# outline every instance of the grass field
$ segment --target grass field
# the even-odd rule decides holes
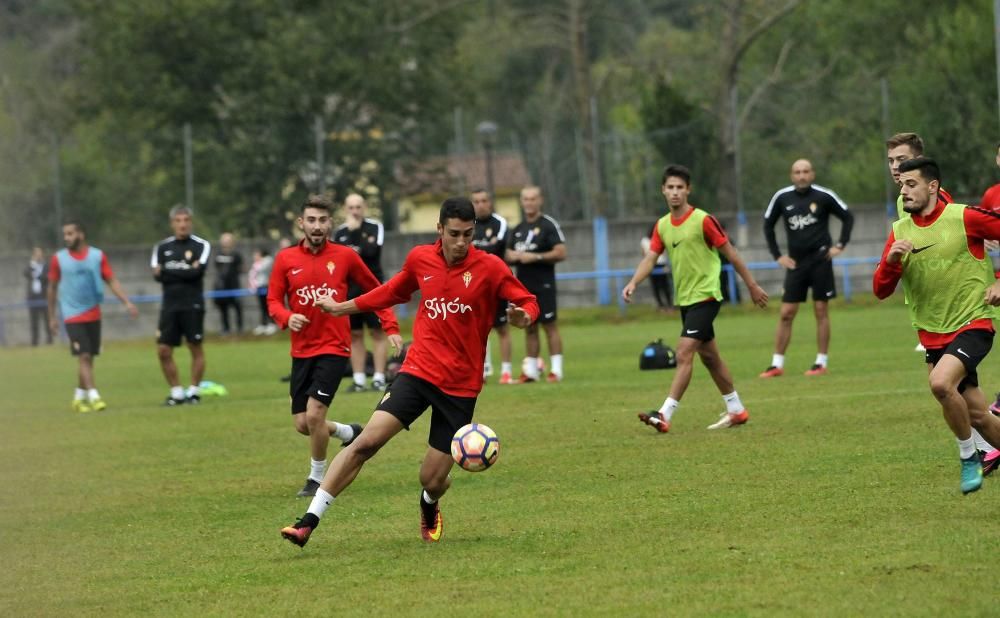
[[[671,371],[638,372],[638,352],[653,337],[674,344],[680,323],[638,307],[624,321],[614,312],[569,312],[563,325],[567,378],[563,384],[484,388],[476,414],[501,436],[503,451],[496,467],[476,475],[455,469],[453,490],[441,502],[446,528],[441,544],[425,545],[419,537],[417,469],[426,444],[427,417],[387,446],[336,502],[304,551],[280,539],[278,530],[303,512],[308,502],[294,497],[308,469],[307,440],[292,431],[285,386],[277,381],[289,366],[285,339],[208,342],[209,378],[227,385],[231,396],[171,410],[158,405],[166,394],[151,343],[111,343],[98,361],[98,383],[110,409],[79,416],[69,412],[75,364],[63,348],[0,350],[0,373],[8,399],[0,412],[0,461],[5,489],[0,505],[0,615],[275,615],[502,615],[792,615],[996,616],[1000,609],[996,584],[998,480],[989,479],[980,492],[964,497],[959,493],[957,448],[926,388],[924,368],[902,304],[835,306],[830,376],[805,378],[815,352],[812,311],[801,312],[783,378],[764,382],[755,377],[769,362],[777,311],[724,310],[716,324],[720,345],[753,418],[747,426],[718,432],[706,431],[724,407],[705,370],[699,366],[669,435],[657,435],[634,416],[663,402]],[[330,417],[346,421],[366,421],[378,396],[339,393]],[[1000,385],[997,353],[980,368],[986,391]]]

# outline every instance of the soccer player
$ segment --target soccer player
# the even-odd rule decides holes
[[[494,211],[492,198],[488,191],[480,188],[471,192],[471,199],[476,215],[473,246],[504,259],[508,226],[506,219]],[[500,384],[512,384],[512,346],[507,320],[506,306],[501,303],[498,307],[493,326],[500,340],[501,366]],[[486,354],[484,368],[484,378],[492,375],[492,368],[489,343],[487,339]]]
[[[410,251],[400,272],[379,288],[343,304],[329,296],[316,301],[322,309],[337,316],[370,311],[407,301],[419,291],[422,299],[414,323],[414,338],[399,374],[380,401],[361,435],[334,458],[306,514],[294,524],[281,530],[281,535],[295,545],[304,546],[328,507],[357,476],[365,462],[401,430],[409,427],[429,406],[432,411],[427,450],[418,475],[423,489],[420,500],[421,536],[427,543],[441,540],[443,522],[438,502],[451,485],[450,471],[454,462],[450,454],[451,438],[459,428],[471,422],[477,397],[482,387],[485,346],[494,321],[497,305],[507,303],[508,324],[522,329],[536,319],[539,309],[533,295],[517,280],[502,260],[473,246],[475,211],[467,197],[452,197],[443,202],[437,227],[439,238],[433,245],[419,245]]]
[[[977,367],[991,350],[994,334],[993,318],[998,312],[984,302],[986,291],[993,283],[993,272],[983,241],[1000,239],[1000,214],[939,200],[940,169],[932,159],[919,157],[901,162],[898,168],[904,209],[911,216],[899,218],[894,224],[873,279],[873,290],[881,300],[890,296],[901,279],[907,292],[910,318],[926,351],[930,390],[941,406],[946,422],[958,441],[961,464],[960,490],[965,494],[978,490],[982,484],[983,470],[971,429],[976,428],[989,444],[1000,444],[1000,418],[987,412],[985,397],[979,387]]]
[[[204,316],[203,281],[211,250],[210,242],[192,234],[193,212],[185,206],[179,205],[170,209],[169,218],[174,234],[154,246],[150,263],[154,277],[162,286],[162,298],[157,337],[157,350],[161,369],[171,391],[163,404],[169,406],[200,403],[200,383],[204,375],[206,362],[203,346]],[[173,357],[173,348],[180,346],[182,337],[186,340],[191,355],[190,384],[186,391],[181,385],[178,370]]]
[[[346,221],[333,232],[333,242],[352,248],[360,257],[379,282],[385,281],[381,262],[381,253],[384,242],[384,228],[382,223],[366,216],[367,203],[360,194],[349,194],[344,202]],[[354,379],[349,392],[362,392],[366,390],[366,373],[365,369],[367,354],[364,339],[364,329],[366,325],[372,338],[374,370],[370,389],[383,392],[386,387],[386,372],[388,349],[386,334],[377,316],[373,313],[350,315],[351,347],[351,365]],[[351,284],[347,298],[353,298],[364,291],[355,284]]]
[[[923,156],[925,148],[923,140],[918,134],[911,132],[902,132],[894,135],[886,140],[887,158],[890,173],[896,185],[901,186],[899,167],[905,161]],[[974,427],[972,433],[983,463],[983,470],[984,476],[992,473],[1000,463],[1000,452],[981,436]],[[896,201],[898,219],[909,218],[909,213],[905,211],[902,193],[901,192]],[[946,204],[954,201],[950,194],[943,188],[939,186],[937,192],[938,201]],[[1000,287],[995,283],[987,293],[987,301],[992,293],[1000,300]],[[918,339],[915,351],[926,352],[925,346]],[[909,305],[909,295],[904,286],[904,294],[905,302]],[[1000,393],[997,400],[1000,401]]]
[[[112,270],[106,256],[100,249],[87,245],[84,226],[78,221],[69,221],[62,226],[65,248],[53,255],[49,264],[47,297],[50,333],[55,337],[59,328],[57,310],[61,313],[70,342],[71,354],[78,357],[78,382],[71,408],[77,412],[101,411],[107,408],[96,387],[94,376],[94,357],[101,353],[101,305],[105,282],[134,319],[138,314],[137,308],[128,298]]]
[[[314,496],[325,473],[327,449],[330,436],[335,435],[347,447],[361,432],[362,426],[327,421],[327,412],[353,354],[349,319],[327,315],[315,306],[317,300],[328,298],[346,299],[350,288],[366,291],[377,287],[380,283],[355,250],[328,240],[331,227],[330,202],[322,196],[312,196],[303,203],[297,224],[306,237],[299,244],[282,250],[276,255],[268,286],[267,301],[270,314],[279,327],[291,329],[292,367],[290,385],[291,409],[295,430],[310,438],[311,463],[306,482],[298,496]],[[398,325],[391,309],[378,310],[378,317],[394,347],[399,350],[402,346]]]
[[[677,303],[681,310],[682,327],[676,351],[677,366],[668,396],[659,410],[638,414],[640,420],[664,434],[669,431],[672,419],[691,380],[694,355],[698,354],[723,397],[726,407],[719,420],[707,428],[712,429],[726,428],[746,423],[750,417],[735,389],[730,371],[721,356],[715,337],[713,323],[719,311],[723,296],[720,288],[721,254],[725,255],[746,284],[754,304],[765,308],[769,296],[755,281],[742,258],[729,241],[719,222],[710,214],[691,205],[688,200],[692,188],[690,171],[682,165],[670,165],[664,170],[661,180],[661,190],[670,211],[660,219],[651,237],[651,244],[622,293],[624,300],[630,303],[637,286],[653,271],[658,256],[665,251],[669,253],[676,285]]]
[[[793,323],[801,303],[805,301],[811,288],[817,332],[817,357],[811,368],[804,373],[808,376],[819,376],[827,373],[829,344],[831,331],[828,302],[837,295],[832,260],[843,251],[849,241],[853,223],[853,216],[843,201],[830,189],[814,184],[815,172],[809,160],[799,159],[792,164],[791,173],[792,185],[779,190],[772,197],[764,214],[764,233],[771,255],[785,270],[784,290],[771,364],[760,374],[760,378],[771,378],[783,375],[785,354],[791,338]],[[774,228],[779,219],[783,220],[788,244],[788,254],[782,254],[777,242]],[[841,220],[841,230],[838,242],[834,245],[829,229],[830,214]]]
[[[547,377],[548,382],[560,382],[563,378],[563,360],[561,339],[557,323],[557,298],[555,274],[555,264],[566,259],[565,238],[557,221],[551,217],[542,213],[543,198],[539,186],[526,186],[521,190],[520,199],[525,219],[513,229],[508,239],[505,257],[507,263],[516,265],[517,277],[537,299],[541,312],[539,320],[545,332],[550,356],[550,372]],[[519,383],[533,382],[540,379],[540,345],[537,323],[533,323],[526,328],[526,357],[523,362]]]
[[[243,255],[235,249],[235,240],[232,233],[224,233],[220,236],[219,245],[219,250],[213,257],[215,269],[215,281],[214,290],[219,291],[234,291],[241,288],[240,277],[243,270]],[[235,333],[242,333],[243,327],[243,316],[242,305],[239,298],[234,296],[215,297],[214,302],[219,311],[221,320],[222,334],[227,335],[232,332],[230,323],[229,310],[232,309],[235,315]]]

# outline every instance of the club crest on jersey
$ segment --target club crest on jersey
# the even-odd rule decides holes
[[[333,261],[328,261],[326,265],[326,267],[329,273],[332,274],[335,269],[335,265]]]
[[[191,250],[186,250],[184,256],[186,260],[191,260],[193,256],[193,254]]]
[[[467,271],[466,271],[462,274],[462,278],[466,288],[468,288],[472,278],[472,276],[471,272]]]
[[[809,206],[810,212],[815,213],[818,207],[816,203],[812,202]]]
[[[540,232],[540,227],[536,227],[532,230],[532,234],[536,235],[537,236]]]
[[[490,228],[487,228],[485,231],[485,235],[488,240],[492,235],[494,231]]]

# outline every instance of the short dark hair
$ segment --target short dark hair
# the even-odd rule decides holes
[[[330,199],[323,195],[314,194],[307,197],[307,198],[303,203],[301,207],[300,213],[304,213],[307,208],[311,208],[325,210],[329,213],[333,210],[333,205]]]
[[[450,197],[443,202],[440,210],[439,223],[444,225],[448,219],[458,219],[465,222],[475,221],[475,211],[471,200],[465,197]]]
[[[475,187],[470,193],[470,195],[480,193],[485,193],[488,195],[490,194],[489,190],[485,188],[481,187]]]
[[[918,170],[923,180],[932,181],[936,180],[940,183],[941,178],[940,169],[937,163],[933,159],[926,157],[917,157],[902,162],[898,170],[900,174],[911,171]]]
[[[905,145],[909,146],[915,157],[923,154],[924,150],[924,143],[922,139],[917,133],[909,132],[902,132],[894,135],[887,139],[885,144],[888,151],[899,146]]]
[[[74,218],[70,218],[63,222],[63,226],[74,226],[78,232],[86,233],[85,228],[82,222],[78,219]]]
[[[687,167],[677,164],[672,164],[665,167],[661,180],[661,186],[664,185],[669,177],[677,177],[683,179],[686,185],[690,186],[691,182],[691,172]]]

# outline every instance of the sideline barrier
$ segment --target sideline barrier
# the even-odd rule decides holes
[[[613,296],[617,297],[619,306],[624,307],[625,303],[621,298],[620,290],[633,273],[634,268],[562,273],[556,273],[556,281],[595,280],[605,287],[609,281],[614,285]],[[843,297],[849,301],[852,294],[850,266],[859,265],[877,265],[879,258],[869,257],[867,258],[836,258],[832,261],[835,267],[843,267],[841,287]],[[212,290],[204,293],[205,299],[210,300],[220,298],[237,298],[257,296],[258,291],[246,289]],[[25,309],[31,306],[46,307],[46,301],[21,301],[7,304],[0,304],[0,339],[2,339],[3,327],[2,311]],[[728,274],[730,304],[736,304],[737,277],[731,264],[723,264],[723,268]],[[159,303],[163,297],[158,294],[130,296],[130,300],[135,304]],[[749,270],[777,270],[783,268],[775,262],[748,262],[747,266]],[[121,304],[117,297],[106,295],[105,304]],[[407,316],[405,305],[398,305],[397,312],[402,318]],[[603,305],[610,304],[609,299],[598,304]],[[604,294],[599,294],[602,301],[608,297]],[[657,268],[652,272],[659,273],[663,270]]]

